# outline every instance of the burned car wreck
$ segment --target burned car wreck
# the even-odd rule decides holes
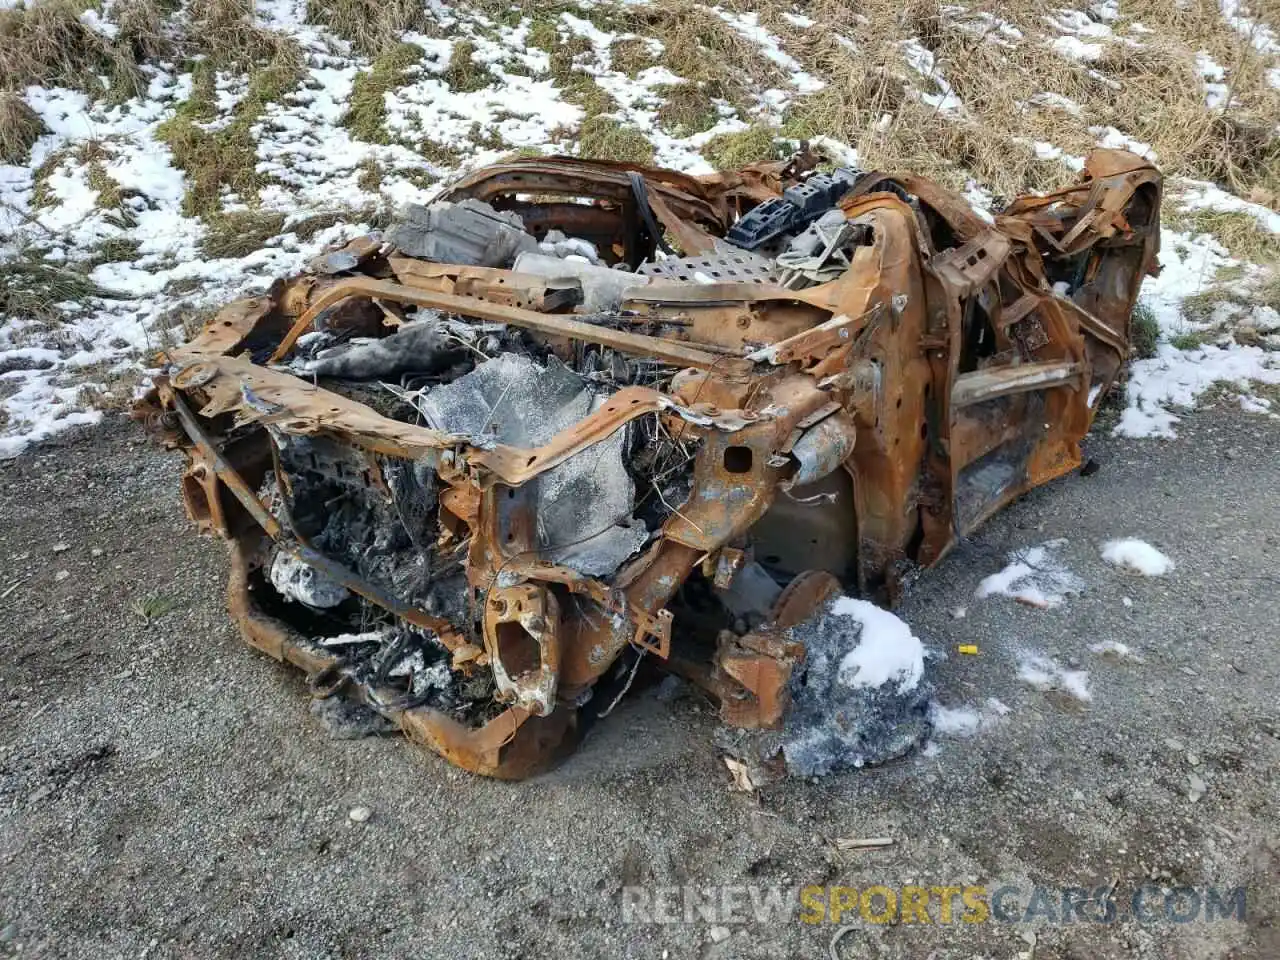
[[[1081,183],[1049,195],[1018,198],[990,223],[956,195],[923,178],[819,167],[813,154],[709,176],[559,157],[512,161],[471,173],[379,235],[357,238],[261,295],[227,305],[196,338],[162,356],[162,372],[135,412],[158,438],[187,457],[181,495],[195,524],[229,542],[229,610],[248,644],[304,670],[314,696],[359,703],[456,764],[477,773],[515,779],[539,772],[572,749],[587,719],[605,712],[640,656],[708,690],[731,728],[794,730],[823,758],[786,757],[803,774],[880,759],[918,737],[923,699],[909,663],[894,677],[879,740],[860,739],[856,681],[831,702],[837,620],[857,596],[891,607],[914,576],[1011,499],[1080,465],[1079,443],[1128,357],[1130,311],[1158,252],[1161,179],[1154,167],[1128,153],[1100,149],[1088,158]]]

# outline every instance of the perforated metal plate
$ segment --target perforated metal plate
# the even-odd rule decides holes
[[[670,258],[662,261],[642,264],[637,272],[644,275],[679,281],[727,283],[727,282],[774,283],[773,261],[744,252],[705,255],[679,258]]]

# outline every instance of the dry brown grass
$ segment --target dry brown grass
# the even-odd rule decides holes
[[[398,44],[406,30],[424,28],[424,5],[418,0],[307,0],[306,17],[308,22],[326,26],[351,43],[357,51],[369,57],[376,57]]]
[[[785,85],[785,79],[780,69],[761,54],[759,47],[732,28],[720,17],[703,5],[687,0],[669,0],[665,3],[626,8],[625,28],[641,36],[657,38],[664,46],[662,62],[678,75],[687,80],[701,82],[712,95],[741,104],[748,89]]]
[[[609,50],[612,68],[634,78],[646,68],[656,65],[657,59],[651,51],[648,43],[641,37],[632,37],[615,40]]]
[[[622,125],[615,118],[603,117],[591,117],[583,123],[579,132],[579,154],[584,157],[640,164],[652,164],[654,159],[654,148],[645,136],[634,128]]]
[[[0,10],[0,88],[18,89],[33,84],[65,86],[101,94],[105,91],[100,77],[108,77],[112,87],[125,96],[136,94],[144,87],[133,48],[126,43],[111,41],[80,20],[84,5],[76,0],[38,0],[31,5]]]
[[[719,115],[711,97],[701,84],[689,82],[655,87],[653,92],[660,96],[662,101],[656,115],[656,121],[661,128],[674,136],[685,137],[708,130],[716,124]]]
[[[1044,141],[1076,156],[1089,152],[1099,137],[1089,128],[1113,126],[1138,141],[1152,144],[1164,172],[1209,178],[1237,192],[1273,198],[1280,194],[1280,95],[1267,81],[1266,72],[1280,61],[1260,53],[1226,23],[1213,0],[1141,0],[1123,5],[1126,16],[1112,26],[1118,36],[1130,35],[1142,44],[1136,48],[1118,40],[1105,44],[1101,59],[1087,65],[1057,54],[1047,42],[1055,34],[1044,18],[1053,8],[1029,3],[978,3],[962,14],[933,0],[864,0],[856,5],[845,0],[811,0],[802,10],[821,24],[813,29],[798,28],[780,15],[792,6],[780,0],[752,4],[769,30],[812,73],[829,82],[825,91],[795,100],[783,127],[792,136],[827,134],[857,147],[866,164],[933,174],[954,185],[971,175],[1000,194],[1050,188],[1074,176],[1059,163],[1037,160],[1030,144]],[[962,113],[949,114],[920,103],[914,92],[938,93],[905,63],[901,42],[912,37],[934,54],[937,72],[944,76],[965,106]],[[1231,108],[1210,111],[1195,56],[1202,49],[1228,70]],[[1020,41],[979,17],[984,12],[1004,19],[1023,32]],[[1077,114],[1034,96],[1043,91],[1070,99],[1080,107]],[[1136,20],[1153,32],[1128,32]],[[842,37],[856,44],[856,53],[840,42]]]
[[[8,164],[20,164],[25,162],[32,146],[44,131],[44,126],[39,117],[18,93],[11,91],[0,91],[0,162]]]
[[[293,53],[300,57],[296,43],[284,35],[256,25],[254,0],[207,0],[194,7],[195,17],[191,32],[197,49],[219,68],[241,72],[251,72],[255,67]]]
[[[1210,209],[1200,209],[1191,211],[1180,211],[1164,215],[1172,227],[1194,234],[1209,233],[1219,240],[1228,250],[1234,258],[1253,263],[1280,264],[1280,237],[1263,228],[1255,217],[1243,211],[1226,211]]]
[[[207,227],[205,235],[201,242],[201,251],[207,258],[232,258],[246,256],[264,246],[267,241],[281,232],[285,221],[284,213],[248,210],[221,214],[207,219]]]

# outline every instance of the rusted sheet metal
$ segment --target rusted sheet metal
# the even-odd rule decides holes
[[[445,310],[466,316],[529,328],[544,334],[594,343],[635,354],[653,357],[664,362],[702,368],[721,366],[730,371],[744,369],[742,362],[674,342],[580,322],[556,315],[541,314],[516,307],[368,278],[343,281],[320,294],[298,318],[277,347],[269,361],[276,362],[287,356],[302,333],[306,332],[323,310],[343,300],[364,297]]]
[[[190,344],[167,352],[156,387],[136,411],[163,442],[187,454],[182,497],[197,527],[231,543],[230,610],[248,643],[309,673],[317,695],[352,697],[452,762],[481,774],[515,778],[535,774],[571,749],[591,700],[642,654],[700,683],[719,699],[726,722],[755,729],[783,725],[805,648],[794,632],[840,591],[894,603],[915,571],[937,562],[960,537],[1022,492],[1072,470],[1100,399],[1122,374],[1138,285],[1157,263],[1161,177],[1147,162],[1114,150],[1090,156],[1080,185],[1014,202],[991,225],[944,188],[913,175],[860,174],[827,211],[786,212],[791,197],[827,190],[809,155],[710,177],[560,157],[511,162],[471,173],[444,195],[479,231],[525,225],[524,248],[595,250],[589,269],[567,267],[565,280],[484,265],[428,262],[363,237],[261,295],[227,306]],[[630,270],[657,257],[664,236],[678,257],[714,258],[737,242],[753,258],[753,282],[655,277],[604,313],[575,312],[575,297],[597,270]],[[814,217],[835,210],[836,246],[805,244]],[[786,288],[770,280],[770,264],[785,254],[789,265]],[[771,236],[762,211],[799,218]],[[329,356],[348,357],[343,376],[324,372]]]

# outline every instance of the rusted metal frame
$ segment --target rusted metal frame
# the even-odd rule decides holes
[[[824,354],[835,347],[849,344],[863,330],[881,320],[884,310],[884,303],[877,303],[860,315],[853,317],[841,314],[809,330],[749,354],[747,358],[754,362],[782,366],[796,359]]]
[[[223,483],[239,501],[255,522],[273,539],[279,540],[283,532],[280,525],[236,471],[226,460],[213,442],[199,425],[179,393],[175,390],[171,396],[173,407],[185,432]]]
[[[376,452],[413,459],[424,456],[435,456],[448,449],[466,446],[458,456],[463,464],[473,464],[493,473],[498,481],[518,486],[611,436],[629,422],[647,414],[670,411],[687,422],[730,432],[762,417],[749,412],[728,411],[712,414],[682,408],[666,395],[647,387],[629,387],[613,395],[605,405],[538,448],[519,448],[499,444],[487,451],[462,444],[459,438],[381,417],[364,406],[319,387],[302,386],[315,395],[318,406],[332,400],[336,406],[327,408],[335,415],[332,424],[316,417],[316,429],[341,434],[353,442]],[[300,386],[295,378],[229,358],[218,360],[219,365],[246,366],[243,375],[261,393],[263,383],[279,381],[283,387],[296,389]],[[389,432],[402,434],[398,443],[369,442],[367,438],[377,433],[378,424],[358,427],[340,417],[347,405],[363,417],[385,420]],[[273,423],[288,433],[300,432],[301,414],[296,410]]]
[[[462,438],[385,417],[341,395],[306,383],[288,374],[264,368],[240,358],[215,356],[196,361],[216,368],[218,375],[237,378],[265,400],[283,406],[290,401],[286,394],[306,394],[311,410],[300,411],[296,402],[281,415],[255,413],[247,419],[268,423],[290,434],[327,433],[377,453],[411,459],[426,457],[439,458],[444,451],[460,449],[458,456],[463,464],[473,464],[490,472],[501,482],[520,485],[597,443],[602,442],[627,423],[643,415],[669,410],[686,421],[723,430],[736,430],[741,424],[759,419],[759,415],[734,411],[712,414],[683,408],[666,395],[645,387],[628,387],[614,395],[604,406],[537,448],[521,448],[499,445],[485,451],[466,444]],[[211,387],[217,383],[216,377],[205,385]]]
[[[368,278],[354,278],[343,282],[322,293],[295,322],[270,358],[271,363],[278,362],[289,353],[299,336],[308,329],[322,310],[342,300],[356,296],[380,298],[526,328],[548,335],[580,340],[618,349],[633,355],[649,356],[669,363],[702,368],[724,362],[725,358],[668,340],[584,323],[558,315],[547,314],[438,292],[408,287],[402,284]]]
[[[478,728],[464,726],[446,714],[428,707],[388,708],[395,700],[394,692],[373,688],[355,677],[344,677],[344,690],[395,724],[405,735],[425,745],[449,761],[475,773],[505,779],[521,779],[548,767],[558,756],[555,746],[571,743],[576,733],[569,714],[543,722],[521,707],[511,707]],[[340,657],[303,642],[289,626],[255,607],[248,586],[249,557],[247,547],[239,541],[229,542],[231,559],[227,598],[231,615],[246,642],[276,659],[299,667],[312,676],[343,667]],[[556,741],[549,750],[528,734],[527,727],[544,727]]]
[[[426,262],[413,258],[393,255],[388,258],[388,262],[398,281],[408,286],[471,297],[491,302],[520,307],[530,306],[541,310],[549,292],[553,294],[564,289],[555,287],[552,279],[538,275],[485,267],[452,265]]]
[[[689,256],[699,255],[715,250],[715,237],[692,222],[677,215],[658,191],[650,191],[648,198],[649,204],[656,218],[666,230],[672,234],[684,255]]]
[[[713,414],[684,409],[667,395],[649,387],[626,387],[611,396],[602,407],[557,435],[541,447],[524,449],[500,445],[488,450],[477,450],[467,455],[467,462],[491,471],[506,484],[519,485],[564,462],[584,449],[607,439],[628,423],[645,415],[669,411],[687,422],[731,432],[745,424],[761,419],[761,415],[745,411],[729,411]]]
[[[1081,328],[1085,331],[1117,352],[1122,359],[1129,354],[1129,344],[1112,329],[1092,313],[1069,300],[1063,300],[1061,305],[1063,309],[1076,317]]]
[[[671,616],[664,611],[651,612],[643,606],[631,602],[626,592],[570,568],[541,559],[539,549],[529,548],[507,552],[503,549],[498,523],[497,490],[491,486],[483,490],[478,518],[481,522],[474,532],[468,568],[468,580],[486,595],[503,588],[496,587],[500,573],[519,581],[555,584],[562,586],[571,593],[589,598],[610,613],[622,616],[635,627],[633,642],[665,655],[670,646]],[[655,637],[655,643],[650,643],[647,637]]]
[[[567,638],[561,665],[560,683],[563,697],[570,697],[594,684],[613,663],[624,648],[640,639],[640,645],[664,656],[670,653],[672,617],[665,607],[698,563],[704,552],[671,539],[660,538],[642,555],[615,575],[613,588],[618,597],[603,606],[615,612],[622,606],[630,623],[616,628],[606,616],[597,623],[577,619],[573,621],[577,630]],[[647,642],[646,637],[655,637],[656,643]]]
[[[264,414],[254,410],[244,416],[246,420],[275,423],[287,432],[298,434],[328,432],[339,432],[358,445],[384,454],[413,458],[433,456],[458,444],[459,439],[451,435],[384,417],[366,406],[341,395],[298,379],[294,376],[254,364],[248,358],[221,356],[191,356],[187,351],[176,350],[169,356],[178,365],[189,359],[216,368],[217,375],[231,378],[265,401],[281,408],[280,413]],[[242,398],[232,409],[245,410]],[[218,382],[216,377],[206,385],[212,389]]]
[[[962,309],[959,300],[948,293],[944,281],[928,264],[929,251],[920,249],[921,279],[925,289],[925,334],[920,343],[921,353],[929,366],[932,382],[925,405],[928,441],[925,457],[925,468],[936,492],[935,502],[926,505],[920,514],[924,537],[917,556],[922,565],[936,563],[956,543],[954,494],[956,472],[953,455],[953,428],[951,390],[958,371],[962,346]]]
[[[954,409],[1017,393],[1053,388],[1077,381],[1086,372],[1086,365],[1077,361],[1046,361],[991,368],[955,377],[950,400]]]
[[[295,531],[290,531],[287,539],[284,529],[238,473],[224,458],[210,437],[200,426],[180,395],[175,392],[172,396],[173,405],[185,432],[213,468],[219,479],[232,493],[250,516],[270,538],[298,559],[318,569],[328,577],[401,618],[438,634],[442,640],[456,635],[456,629],[447,621],[427,614],[387,593],[313,548]]]
[[[576,196],[607,199],[622,205],[635,202],[627,173],[636,172],[642,175],[651,194],[658,193],[685,218],[726,226],[727,206],[713,194],[717,188],[687,175],[629,164],[615,164],[604,161],[583,161],[576,158],[546,158],[497,165],[461,179],[440,196],[444,200],[471,197],[488,202],[500,197],[522,194]]]

